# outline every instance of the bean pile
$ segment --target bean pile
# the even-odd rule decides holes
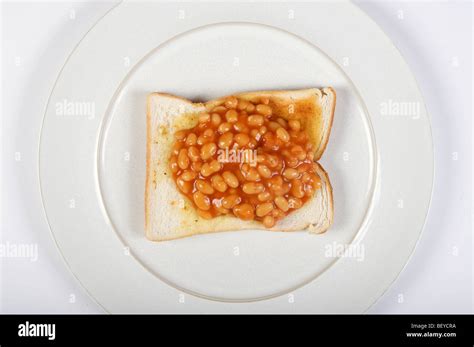
[[[179,190],[193,202],[199,215],[203,218],[210,219],[220,215],[230,214],[243,220],[256,220],[262,222],[265,227],[270,228],[292,211],[301,208],[321,185],[320,178],[316,172],[313,148],[299,120],[286,120],[273,114],[269,98],[262,98],[256,103],[234,97],[228,97],[223,102],[200,114],[198,124],[194,128],[177,131],[169,163],[170,169]],[[239,162],[220,161],[223,152],[252,151],[254,160],[249,160],[249,155]]]

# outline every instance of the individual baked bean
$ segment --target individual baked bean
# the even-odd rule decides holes
[[[301,177],[301,181],[306,184],[307,183],[311,183],[311,176],[308,172],[304,172]]]
[[[296,140],[297,142],[301,143],[307,141],[307,136],[305,132],[299,132],[297,137]]]
[[[267,105],[269,104],[270,99],[267,97],[262,97],[260,101],[261,101],[262,104]]]
[[[252,205],[248,203],[243,203],[238,205],[237,205],[232,209],[234,214],[239,218],[243,220],[253,220],[254,218],[254,209]]]
[[[256,111],[262,115],[267,116],[273,115],[272,114],[272,110],[270,106],[264,104],[260,104],[256,106]]]
[[[257,166],[258,173],[264,178],[270,178],[272,174],[271,170],[265,165],[263,164],[261,164]]]
[[[274,209],[273,211],[272,209],[271,216],[272,216],[276,219],[280,219],[284,217],[285,215],[285,213],[279,209]]]
[[[321,179],[319,175],[315,174],[311,174],[311,180],[312,182],[316,187],[320,187],[321,183]]]
[[[184,169],[188,168],[190,161],[188,156],[187,155],[187,150],[184,148],[182,148],[179,153],[177,162],[179,167],[184,170]]]
[[[271,187],[281,187],[283,184],[283,178],[279,175],[275,175],[267,181]]]
[[[233,172],[235,176],[236,176],[238,180],[240,185],[246,182],[246,180],[244,176],[240,170],[236,170]]]
[[[262,115],[252,115],[250,116],[249,116],[247,121],[250,126],[258,127],[263,125],[264,121],[264,119]]]
[[[177,173],[179,171],[179,167],[177,162],[177,158],[176,156],[172,156],[170,160],[170,166],[172,173]]]
[[[256,206],[256,214],[258,217],[262,217],[266,215],[272,211],[273,209],[273,204],[270,202],[266,202],[268,203],[263,203]]]
[[[277,157],[273,155],[267,155],[266,160],[270,168],[274,168],[278,165],[280,161],[279,161],[278,157]]]
[[[212,171],[214,173],[218,171],[222,168],[221,163],[220,163],[216,160],[212,160],[209,164],[210,168]]]
[[[223,115],[227,112],[227,108],[221,105],[214,107],[212,111],[214,113],[220,114],[218,115]]]
[[[290,191],[293,196],[297,198],[303,198],[304,196],[304,191],[302,182],[298,180],[292,180],[291,183],[291,189]]]
[[[294,131],[290,129],[289,131],[288,129],[288,132],[290,136],[290,138],[292,141],[296,141],[296,139],[297,139],[299,135],[299,131]]]
[[[231,172],[230,171],[226,171],[222,173],[222,176],[224,180],[229,186],[233,188],[237,188],[239,185],[239,181],[237,177]]]
[[[246,176],[245,176],[248,181],[250,181],[254,182],[260,180],[260,176],[258,172],[255,168],[250,168]]]
[[[213,172],[213,170],[211,168],[209,163],[203,163],[200,172],[202,176],[206,177],[210,176]]]
[[[276,134],[277,138],[278,138],[284,142],[288,142],[290,139],[290,137],[288,133],[283,127],[278,127],[280,128],[276,129]]]
[[[279,160],[278,164],[274,167],[276,168],[273,168],[274,171],[281,172],[283,168],[284,161],[280,160]]]
[[[272,121],[268,123],[268,126],[271,131],[275,131],[282,126],[278,123],[274,121]]]
[[[246,182],[248,183],[244,183],[242,187],[243,192],[247,194],[258,194],[264,191],[264,187],[263,184],[254,182]]]
[[[202,168],[203,163],[202,163],[199,158],[199,160],[195,162],[192,162],[191,167],[192,170],[197,173],[198,172],[200,172]]]
[[[291,148],[291,153],[296,153],[294,154],[301,152],[305,150],[299,145],[293,145]]]
[[[259,129],[252,129],[250,132],[250,136],[255,139],[256,137],[256,139],[260,139],[260,135],[261,136],[258,130]]]
[[[192,186],[191,182],[185,181],[181,178],[179,178],[176,180],[178,188],[184,193],[187,194],[191,192],[192,190]]]
[[[186,131],[182,130],[180,131],[175,132],[175,139],[178,140],[183,140],[186,136]]]
[[[284,119],[280,117],[278,119],[277,117],[277,122],[282,126],[280,127],[284,127],[286,129],[288,126],[287,121]]]
[[[307,155],[308,154],[304,151],[302,151],[297,153],[296,152],[296,156],[298,160],[303,161],[306,159]]]
[[[274,196],[284,196],[287,191],[286,187],[284,185],[285,183],[280,186],[276,185],[272,186],[271,189],[273,193]]]
[[[263,126],[259,128],[259,133],[262,135],[264,135],[268,130],[266,126]]]
[[[214,205],[214,207],[218,214],[224,215],[229,213],[230,212],[229,209],[227,209],[223,207],[221,206],[223,205]],[[214,201],[218,201],[220,200],[214,199]]]
[[[243,123],[241,122],[235,122],[233,126],[234,130],[239,133],[248,133],[249,131],[248,127]]]
[[[262,202],[268,201],[272,199],[272,195],[267,191],[263,191],[257,195],[258,200]]]
[[[222,199],[222,206],[227,209],[231,209],[235,206],[240,203],[241,199],[238,195],[234,194],[232,194],[227,196]]]
[[[213,139],[214,137],[214,131],[211,129],[207,129],[203,132],[203,136],[208,139]]]
[[[262,221],[263,225],[267,228],[270,228],[274,226],[275,224],[275,218],[273,216],[269,215],[268,215],[264,217]]]
[[[291,168],[296,168],[300,162],[299,162],[298,158],[294,157],[290,157],[285,160],[287,166]]]
[[[196,144],[197,142],[197,135],[193,133],[190,133],[186,138],[186,145],[188,146],[192,146]]]
[[[312,185],[310,184],[306,184],[305,183],[304,188],[305,195],[309,197],[313,195],[314,191],[314,189]]]
[[[211,212],[210,211],[206,211],[199,209],[197,209],[197,212],[199,216],[205,219],[209,220],[213,218],[213,216]]]
[[[230,123],[234,123],[238,121],[238,114],[236,110],[232,109],[229,109],[225,114],[226,121]]]
[[[218,147],[222,149],[229,148],[231,145],[233,141],[233,135],[231,132],[227,132],[225,133],[219,137],[218,143]]]
[[[299,173],[296,169],[290,168],[286,168],[283,172],[283,176],[288,180],[296,179],[299,175]]]
[[[238,103],[238,99],[234,97],[228,97],[225,101],[225,106],[230,109],[235,109],[237,107]]]
[[[212,187],[221,193],[226,191],[228,187],[221,175],[217,174],[213,176],[212,175],[211,181]]]
[[[289,206],[288,201],[284,198],[286,197],[280,196],[276,196],[274,200],[276,206],[284,212],[287,212],[289,208]]]
[[[211,115],[211,123],[214,127],[219,126],[220,123],[221,125],[221,116],[217,113],[215,113]]]
[[[311,165],[307,163],[302,163],[304,164],[300,164],[297,168],[297,170],[299,173],[308,172],[310,169],[311,171]]]
[[[249,103],[246,109],[245,108],[246,112],[250,113],[255,111],[255,105],[251,103]]]
[[[288,124],[290,128],[291,129],[295,131],[300,131],[301,125],[301,123],[297,120],[290,120],[289,119]]]
[[[252,149],[256,148],[258,144],[257,140],[253,139],[250,139],[249,144],[248,142],[248,146],[251,150]]]
[[[217,148],[216,144],[211,142],[206,144],[201,147],[200,155],[203,160],[206,160],[212,157],[216,153],[217,149]]]
[[[291,152],[298,160],[303,161],[306,159],[307,154],[305,150],[300,146],[298,145],[296,145],[291,148]]]
[[[210,121],[211,117],[211,115],[207,113],[203,113],[199,115],[198,119],[199,123],[205,123]]]
[[[185,181],[191,181],[195,179],[197,175],[196,172],[189,170],[184,170],[180,177]]]
[[[193,193],[193,200],[197,207],[202,210],[206,211],[209,210],[211,205],[209,197],[199,191],[197,191]]]
[[[275,138],[273,133],[272,132],[268,132],[264,134],[262,138],[263,140],[263,148],[264,150],[268,150],[268,149],[272,150],[275,144]]]
[[[238,144],[240,146],[238,147],[243,147],[249,143],[250,139],[248,135],[240,133],[234,136],[234,142]]]
[[[201,179],[197,179],[195,182],[195,185],[196,189],[203,193],[207,195],[213,194],[214,193],[214,189],[213,186],[206,181]]]
[[[207,142],[209,140],[207,139],[202,135],[199,135],[197,140],[196,143],[200,146],[201,146]]]
[[[199,160],[200,158],[200,152],[197,147],[192,146],[188,148],[188,157],[192,160],[190,161],[195,162]]]
[[[221,123],[218,128],[218,132],[222,134],[228,132],[232,129],[232,125],[228,122],[223,122],[225,123]]]
[[[183,144],[180,142],[178,142],[174,144],[172,148],[172,154],[174,155],[178,155],[180,150],[183,148]]]
[[[237,109],[243,111],[244,109],[245,111],[248,106],[249,106],[249,102],[246,100],[242,99],[238,101]]]
[[[294,209],[299,209],[302,205],[303,204],[301,200],[299,198],[293,197],[289,197],[288,200],[288,204],[289,208]]]

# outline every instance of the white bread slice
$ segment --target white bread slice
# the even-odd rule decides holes
[[[299,209],[292,212],[270,229],[265,228],[259,221],[244,221],[232,216],[220,216],[209,220],[199,217],[191,201],[179,192],[173,179],[168,162],[175,132],[182,129],[193,128],[198,122],[197,115],[208,107],[220,103],[224,98],[202,103],[194,103],[186,99],[163,93],[152,93],[147,98],[147,161],[145,199],[145,234],[148,239],[154,241],[170,240],[197,234],[226,231],[250,229],[258,229],[278,231],[294,231],[306,229],[312,233],[324,233],[333,223],[333,203],[332,188],[327,174],[319,163],[317,172],[321,179],[321,188],[315,192],[314,196]],[[239,98],[258,101],[262,97],[269,97],[274,114],[286,119],[299,119],[306,130],[314,147],[316,160],[320,158],[326,148],[332,124],[336,99],[335,91],[331,88],[285,91],[264,91],[236,94],[233,94]]]

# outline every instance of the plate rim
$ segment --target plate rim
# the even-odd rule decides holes
[[[46,120],[47,112],[50,106],[51,98],[57,86],[57,82],[61,78],[64,69],[83,41],[98,24],[113,11],[122,5],[127,2],[121,2],[114,5],[109,9],[98,19],[95,22],[78,42],[67,57],[58,74],[47,100],[42,119],[38,144],[38,180],[40,187],[40,192],[42,209],[50,232],[54,243],[69,271],[78,282],[92,300],[105,312],[109,312],[103,305],[90,291],[71,267],[57,240],[50,222],[46,209],[44,193],[44,189],[41,178],[41,153],[44,125]],[[431,208],[433,193],[435,169],[434,145],[432,133],[431,117],[426,107],[426,103],[418,83],[407,62],[397,47],[388,36],[372,18],[353,3],[348,2],[353,8],[364,16],[366,20],[369,19],[387,38],[393,48],[395,48],[404,64],[407,66],[408,70],[415,81],[417,90],[421,98],[425,112],[430,135],[431,167],[432,165],[429,199],[423,218],[423,225],[417,233],[416,241],[404,263],[392,280],[370,305],[366,307],[365,312],[375,305],[380,299],[391,287],[409,263],[420,240],[428,219],[428,215]],[[283,28],[270,26],[275,29],[284,31],[301,39],[316,47],[323,54],[333,61],[332,57],[308,40],[294,33]],[[357,87],[353,81],[340,66],[336,62],[336,66],[341,70],[351,83],[361,99],[365,108],[366,106],[364,100],[359,92]],[[202,26],[197,26],[190,30],[187,30],[180,34],[185,34],[189,32],[204,27]],[[376,152],[375,160],[378,160],[378,152]],[[373,204],[372,197],[369,204]],[[367,114],[371,114],[367,108]],[[370,122],[372,132],[372,123]],[[375,143],[375,136],[373,140]]]

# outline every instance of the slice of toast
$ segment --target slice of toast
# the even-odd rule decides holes
[[[229,215],[219,216],[212,219],[202,219],[197,213],[192,203],[178,191],[169,167],[169,161],[175,131],[191,128],[198,124],[198,114],[215,104],[219,104],[223,98],[203,103],[194,103],[186,99],[163,93],[151,93],[147,100],[147,145],[146,168],[145,209],[145,234],[148,239],[154,241],[170,240],[197,234],[248,229],[258,229],[278,231],[294,231],[307,229],[310,233],[323,233],[331,226],[333,219],[333,203],[332,188],[327,174],[321,165],[317,164],[317,173],[321,179],[321,188],[315,191],[315,195],[299,209],[292,212],[269,229],[265,228],[262,223],[255,221],[245,221]],[[309,136],[309,140],[315,149],[315,161],[321,157],[326,147],[329,137],[335,108],[336,94],[332,88],[311,89],[284,91],[264,91],[235,94],[238,98],[256,102],[264,97],[269,98],[274,115],[287,119],[298,119]]]

